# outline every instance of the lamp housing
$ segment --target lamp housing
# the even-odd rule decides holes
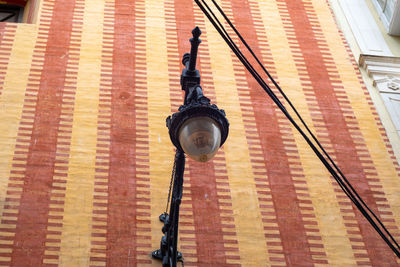
[[[186,105],[182,105],[177,112],[168,117],[166,121],[169,131],[170,139],[177,149],[183,150],[188,156],[197,161],[205,162],[211,159],[216,153],[219,147],[223,145],[228,135],[229,129],[229,123],[226,117],[224,110],[220,109],[214,104],[209,104],[209,99],[203,96],[201,101],[193,101]]]

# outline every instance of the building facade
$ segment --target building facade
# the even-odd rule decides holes
[[[230,131],[227,141],[212,161],[203,163],[187,160],[180,220],[179,247],[188,266],[399,266],[400,262],[342,191],[304,141],[232,53],[192,0],[31,0],[27,1],[0,1],[2,5],[25,7],[20,22],[0,22],[0,266],[161,266],[160,261],[152,260],[149,253],[159,247],[162,224],[157,217],[165,211],[174,153],[164,119],[177,110],[184,99],[180,86],[181,58],[190,48],[191,31],[197,24],[203,32],[198,61],[205,95],[225,111],[230,122]],[[363,73],[333,12],[339,1],[305,0],[220,0],[218,2],[292,101],[304,119],[358,192],[398,240],[400,223],[400,169],[390,140],[363,78]]]
[[[331,1],[339,26],[348,42],[356,60],[360,67],[360,71],[378,113],[381,119],[398,161],[400,163],[400,97],[398,87],[400,83],[400,1],[392,0],[357,0],[347,1],[335,0]]]

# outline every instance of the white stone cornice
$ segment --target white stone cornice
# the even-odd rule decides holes
[[[400,137],[400,57],[375,56],[365,55],[361,55],[359,63],[361,67],[365,69],[373,81],[373,84],[379,93],[380,96],[383,101],[390,116],[394,126],[394,127]]]
[[[360,55],[360,59],[359,62],[360,66],[366,70],[369,76],[375,80],[374,77],[379,76],[389,76],[400,77],[400,57],[382,56]]]

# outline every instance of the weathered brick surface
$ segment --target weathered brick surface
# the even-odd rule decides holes
[[[31,18],[39,11],[37,24],[0,23],[0,266],[161,266],[160,262],[150,259],[150,252],[159,246],[162,224],[157,221],[165,207],[174,152],[163,119],[178,109],[183,97],[179,82],[181,56],[190,50],[191,31],[197,24],[203,31],[198,64],[205,94],[226,111],[231,124],[229,139],[211,162],[201,164],[187,159],[181,215],[179,246],[187,266],[399,266],[399,261],[341,191],[295,130],[227,47],[193,2],[184,0],[103,0],[44,0],[31,2],[38,8],[26,10]],[[275,79],[280,84],[321,142],[360,194],[398,240],[400,221],[399,168],[348,46],[337,27],[327,2],[318,0],[241,1],[221,0],[221,5]],[[26,1],[6,1],[21,5]]]

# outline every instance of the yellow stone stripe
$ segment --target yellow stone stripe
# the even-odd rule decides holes
[[[20,24],[17,28],[5,78],[2,93],[0,97],[0,216],[3,211],[10,171],[14,154],[14,150],[25,97],[25,90],[27,86],[33,51],[37,35],[37,27],[33,25],[28,25]]]
[[[81,49],[81,53],[78,70],[76,95],[72,129],[68,175],[67,180],[63,224],[59,262],[60,266],[88,266],[90,251],[92,226],[93,196],[97,132],[97,124],[99,97],[99,90],[101,66],[102,42],[102,28],[104,8],[104,1],[86,0],[83,22]]]
[[[320,231],[327,256],[328,261],[331,266],[350,266],[356,264],[352,251],[351,245],[346,235],[346,231],[334,191],[329,175],[322,164],[317,164],[319,161],[300,135],[296,133],[294,135],[299,152],[304,174],[307,182],[308,188],[318,222]],[[260,12],[268,34],[268,39],[271,51],[274,58],[276,72],[278,77],[280,77],[279,83],[283,89],[294,103],[299,112],[307,122],[313,132],[315,132],[311,123],[311,117],[305,97],[301,87],[300,77],[293,58],[290,58],[291,52],[279,12],[276,2],[263,0],[259,2]]]
[[[149,150],[151,207],[152,249],[158,249],[160,245],[162,223],[159,221],[158,216],[165,211],[170,177],[174,158],[173,147],[169,138],[168,131],[165,125],[165,118],[171,113],[170,102],[168,71],[168,62],[167,55],[164,2],[156,0],[148,0],[146,3],[145,15],[146,19],[146,54],[147,62],[148,114],[149,136]]]
[[[341,36],[335,31],[330,30],[335,22],[331,15],[329,7],[322,1],[317,0],[313,0],[313,5],[315,8],[322,30],[326,33],[325,36],[329,49],[334,52],[333,59],[341,77],[340,77],[357,120],[370,155],[375,167],[386,197],[393,213],[396,223],[400,228],[400,196],[399,192],[400,184],[400,179],[397,174],[391,158],[387,151],[385,142],[382,139],[380,131],[376,125],[375,116],[371,114],[370,107],[364,94],[364,90],[359,89],[361,86],[351,61],[348,59],[349,55],[342,47],[342,43]]]
[[[206,29],[209,41],[209,45],[210,61],[213,73],[216,97],[219,107],[225,110],[230,122],[230,129],[229,136],[224,146],[228,174],[232,200],[232,209],[234,212],[234,217],[240,257],[242,262],[248,265],[261,264],[270,265],[259,207],[258,198],[254,181],[246,137],[237,89],[231,56],[229,49],[210,23],[206,20]]]

